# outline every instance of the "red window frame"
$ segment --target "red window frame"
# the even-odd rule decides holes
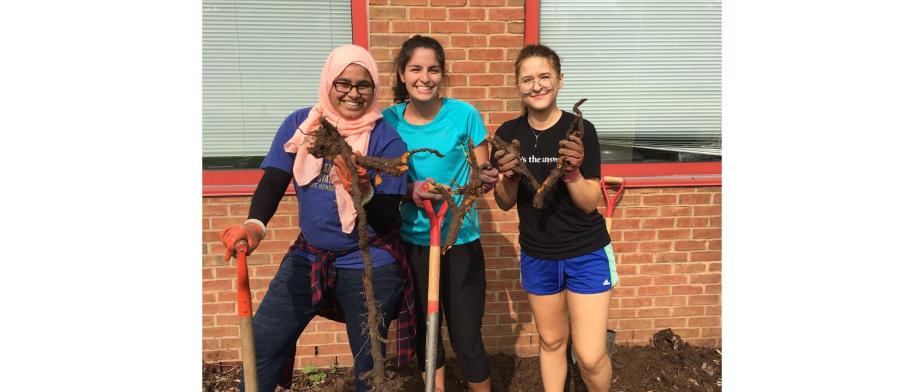
[[[721,162],[691,162],[689,163],[650,163],[606,164],[602,165],[602,176],[618,176],[626,179],[626,188],[689,186],[721,186]],[[263,172],[260,168],[249,170],[203,170],[203,196],[248,196],[252,195]],[[368,49],[369,25],[367,0],[351,0],[352,38],[354,44]],[[539,0],[525,0],[524,41],[528,44],[539,43]],[[286,194],[295,194],[291,184]]]

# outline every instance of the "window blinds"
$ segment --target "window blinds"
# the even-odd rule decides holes
[[[558,98],[559,107],[569,111],[574,102],[585,97],[589,99],[581,108],[587,119],[594,123],[602,143],[715,155],[721,155],[721,0],[655,0],[635,1],[613,0],[542,0],[540,4],[540,42],[554,49],[562,59],[565,84]]]
[[[316,100],[319,74],[328,53],[335,47],[352,42],[351,9],[349,0],[313,0],[303,1],[263,0],[203,0],[203,157],[261,156],[265,154],[280,123],[295,109],[313,104]]]

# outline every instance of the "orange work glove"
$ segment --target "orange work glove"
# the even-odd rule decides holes
[[[352,195],[352,187],[351,185],[352,175],[348,169],[342,156],[338,154],[333,161],[334,167],[340,179],[341,185],[346,191]],[[359,177],[359,186],[362,196],[370,196],[372,193],[372,187],[367,169],[357,163],[356,158],[358,153],[354,152],[352,158],[354,165],[356,166]],[[364,201],[367,197],[363,197]]]
[[[235,244],[241,240],[246,240],[248,246],[247,255],[250,255],[256,248],[265,236],[265,228],[262,223],[255,219],[250,219],[241,224],[236,224],[228,227],[221,233],[221,239],[226,248],[224,256],[224,261],[229,261],[235,254]]]

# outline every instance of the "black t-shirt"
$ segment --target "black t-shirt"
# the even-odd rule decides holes
[[[532,204],[535,193],[524,181],[519,182],[517,194],[517,207],[519,219],[519,239],[522,250],[531,256],[544,259],[559,260],[580,256],[602,248],[611,242],[602,216],[595,210],[590,213],[585,213],[575,206],[563,181],[559,180],[546,195],[543,209],[536,209]],[[559,159],[559,141],[564,139],[576,115],[564,111],[558,122],[545,131],[535,131],[524,116],[503,123],[496,131],[496,135],[508,142],[516,139],[520,140],[521,159],[540,183],[549,175]],[[594,125],[585,119],[583,143],[585,157],[580,169],[584,178],[600,178],[600,149]]]

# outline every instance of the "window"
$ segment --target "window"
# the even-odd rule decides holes
[[[209,169],[256,167],[268,149],[279,125],[287,115],[296,109],[310,105],[316,100],[318,76],[329,51],[338,46],[352,42],[351,4],[349,0],[318,0],[296,1],[270,0],[203,0],[203,167]]]
[[[612,0],[541,0],[539,18],[539,41],[555,50],[561,56],[565,84],[558,98],[559,106],[568,110],[579,98],[589,98],[581,108],[588,119],[594,123],[600,139],[604,163],[667,161],[721,161],[721,0],[644,0],[634,1]]]

